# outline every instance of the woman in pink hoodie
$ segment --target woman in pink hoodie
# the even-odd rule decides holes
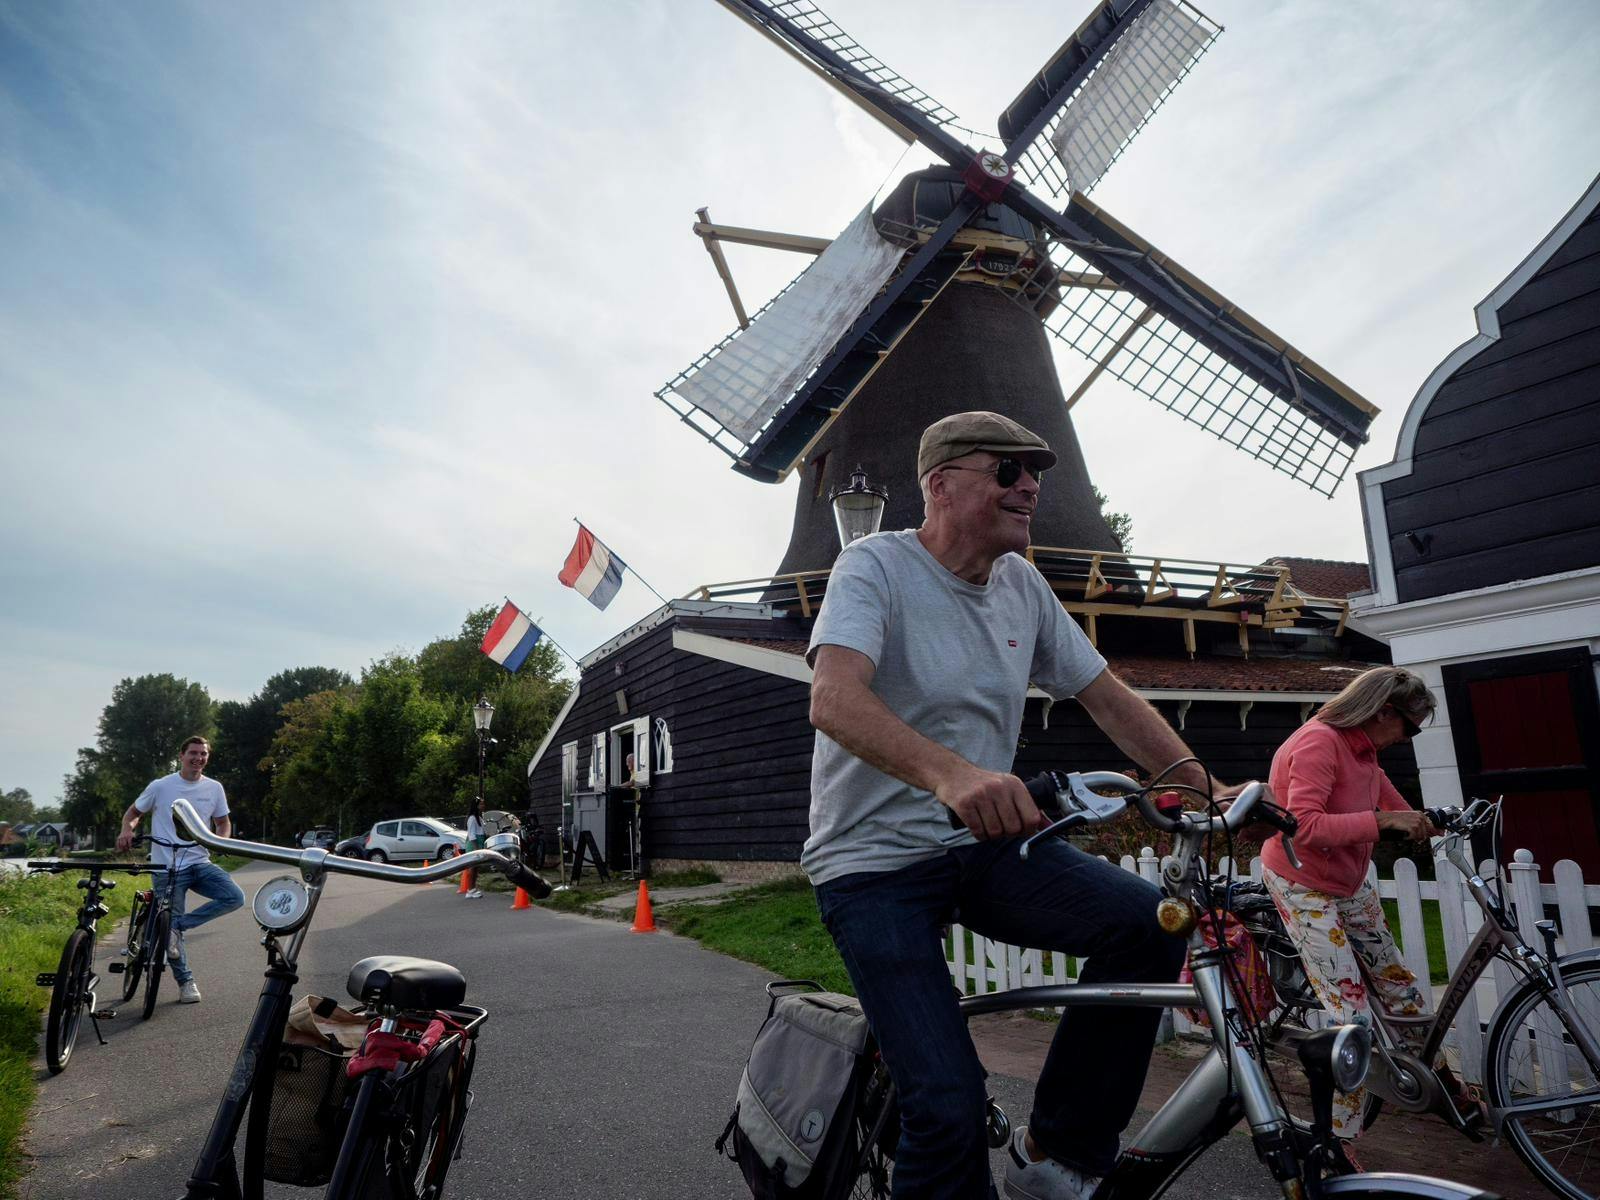
[[[1269,787],[1300,823],[1295,843],[1301,867],[1291,867],[1278,836],[1263,847],[1264,879],[1300,956],[1308,978],[1326,1010],[1341,1024],[1365,1019],[1371,997],[1356,958],[1365,965],[1373,993],[1386,1012],[1399,1016],[1420,1016],[1430,1008],[1414,974],[1401,962],[1378,896],[1366,877],[1374,846],[1384,829],[1421,841],[1434,831],[1425,813],[1412,809],[1378,765],[1377,752],[1416,735],[1435,710],[1435,699],[1417,676],[1401,668],[1379,667],[1362,673],[1287,740],[1273,757]],[[1365,1091],[1335,1096],[1334,1133],[1350,1141],[1360,1133]]]

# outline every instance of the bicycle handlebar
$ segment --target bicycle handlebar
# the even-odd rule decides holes
[[[173,804],[174,819],[188,836],[209,850],[297,867],[303,871],[322,871],[404,883],[420,884],[455,875],[471,867],[482,866],[496,868],[511,882],[536,898],[545,898],[553,890],[550,884],[517,858],[486,848],[453,857],[427,867],[405,867],[337,856],[326,849],[316,847],[298,850],[219,835],[208,829],[186,799],[176,799]]]

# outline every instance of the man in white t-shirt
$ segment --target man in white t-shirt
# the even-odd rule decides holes
[[[180,1003],[198,1003],[202,996],[187,961],[184,933],[243,906],[244,894],[228,873],[212,863],[204,847],[188,843],[173,849],[152,841],[151,862],[178,867],[168,952],[175,980],[180,984]],[[120,852],[130,849],[142,815],[151,814],[151,836],[171,843],[188,842],[179,835],[173,817],[173,801],[180,798],[189,801],[201,818],[223,837],[231,837],[232,829],[225,792],[220,783],[202,774],[211,753],[205,738],[192,735],[179,750],[179,771],[152,781],[125,812],[116,845]],[[193,913],[187,913],[187,894],[192,890],[207,898],[208,902]],[[167,885],[165,871],[153,872],[154,885],[158,891]]]
[[[941,944],[940,927],[957,920],[990,938],[1087,958],[1084,982],[1168,982],[1179,973],[1186,946],[1157,926],[1155,886],[1059,840],[1044,842],[1023,862],[1016,846],[1044,821],[1013,767],[1029,681],[1057,700],[1073,696],[1127,757],[1154,772],[1191,752],[1153,708],[1118,680],[1025,557],[1042,474],[1058,457],[1040,437],[998,413],[968,411],[936,422],[923,433],[917,464],[926,510],[921,528],[862,537],[839,553],[811,639],[811,720],[816,729],[808,841],[800,858],[899,1092],[901,1125],[893,1195],[965,1200],[993,1194],[984,1129],[985,1077],[957,1004]],[[1159,1018],[1158,1009],[1085,1007],[1063,1016],[1039,1080],[1031,1119],[1013,1137],[1005,1183],[1012,1200],[1074,1200],[1089,1196],[1116,1159],[1118,1139],[1138,1100]],[[1205,783],[1198,767],[1178,772],[1182,782]]]

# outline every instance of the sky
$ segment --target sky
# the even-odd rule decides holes
[[[691,226],[700,205],[726,223],[832,237],[875,193],[932,157],[902,144],[712,0],[435,4],[393,0],[295,0],[271,6],[0,1],[0,784],[52,803],[118,679],[165,671],[204,684],[215,699],[245,699],[279,669],[324,664],[356,673],[376,657],[455,633],[468,610],[509,596],[578,657],[649,613],[662,595],[773,572],[786,545],[796,486],[749,482],[652,395],[734,325],[725,294]],[[1475,330],[1472,310],[1561,218],[1600,170],[1600,6],[1586,1],[1212,0],[1199,6],[1226,30],[1092,195],[1096,202],[1382,408],[1356,469],[1390,461],[1404,410],[1432,368]],[[1138,553],[1249,563],[1274,554],[1361,560],[1366,550],[1354,477],[1329,501],[1108,382],[1073,409],[1094,480],[1132,520]],[[1088,1],[828,0],[827,12],[868,50],[983,130],[1088,12]],[[555,581],[579,517],[636,572],[604,613]],[[752,310],[804,265],[794,255],[730,246],[734,277]],[[1068,389],[1084,364],[1060,350]]]

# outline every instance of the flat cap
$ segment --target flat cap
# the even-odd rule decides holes
[[[985,451],[1012,456],[1043,468],[1054,466],[1058,458],[1044,440],[1016,422],[1000,414],[988,411],[971,411],[951,415],[933,423],[923,433],[919,445],[917,471],[919,480],[937,466],[976,451]]]

